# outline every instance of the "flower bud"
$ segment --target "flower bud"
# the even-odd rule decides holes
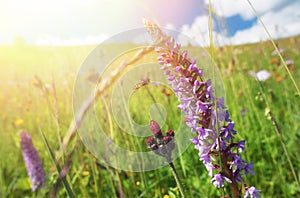
[[[174,131],[173,130],[169,130],[166,132],[167,136],[174,137]]]
[[[156,138],[161,139],[163,138],[163,135],[159,125],[156,121],[152,120],[150,122],[150,129]]]

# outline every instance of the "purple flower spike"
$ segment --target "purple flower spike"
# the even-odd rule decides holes
[[[155,44],[156,52],[159,53],[159,64],[164,65],[163,69],[176,96],[179,102],[178,108],[182,111],[185,116],[185,123],[190,128],[192,133],[197,132],[197,137],[190,139],[195,146],[193,147],[198,150],[199,159],[203,162],[209,174],[212,178],[211,181],[215,186],[219,188],[224,186],[224,181],[227,182],[231,190],[233,197],[241,197],[244,188],[247,190],[245,196],[257,197],[261,193],[253,187],[248,187],[242,188],[245,182],[243,177],[249,173],[254,174],[252,170],[252,164],[247,162],[241,158],[241,152],[245,152],[245,140],[235,141],[235,137],[238,132],[234,129],[235,123],[230,118],[229,113],[226,109],[224,98],[215,98],[214,89],[211,79],[204,79],[203,70],[197,67],[196,61],[188,57],[188,51],[181,51],[173,38],[167,35],[155,24],[145,18],[144,22],[146,27]]]
[[[21,137],[21,148],[23,152],[23,156],[28,174],[29,177],[32,185],[31,187],[32,191],[35,191],[38,187],[42,185],[42,184],[45,180],[45,174],[42,163],[38,155],[37,151],[34,147],[32,140],[28,132],[23,131],[20,135]]]

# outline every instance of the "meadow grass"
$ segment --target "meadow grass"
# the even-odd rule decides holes
[[[40,190],[36,196],[41,197],[48,195],[65,197],[66,193],[62,183],[57,182],[58,174],[40,134],[41,129],[55,155],[62,156],[57,135],[58,125],[62,138],[65,134],[73,117],[72,100],[72,92],[76,73],[84,59],[95,46],[75,47],[38,47],[24,46],[6,47],[2,46],[0,50],[1,87],[0,98],[1,115],[0,144],[1,165],[0,174],[0,197],[33,197],[29,181],[21,154],[19,134],[21,130],[28,130],[43,162],[47,176],[47,182],[44,188]],[[260,89],[259,85],[253,77],[247,73],[251,70],[257,71],[265,69],[271,72],[271,78],[262,83],[268,102],[282,132],[283,140],[291,157],[294,168],[299,178],[300,158],[300,113],[299,100],[284,68],[270,61],[276,57],[271,54],[274,49],[270,42],[234,46],[214,47],[214,60],[221,73],[226,92],[226,103],[233,119],[236,123],[235,128],[238,132],[237,138],[247,140],[246,147],[245,159],[254,163],[255,176],[246,178],[246,182],[263,191],[263,197],[299,197],[299,190],[294,179],[282,147],[271,122],[265,114],[265,103],[261,101],[258,93]],[[135,173],[118,170],[112,168],[94,158],[81,142],[77,134],[68,145],[64,153],[65,158],[59,161],[61,168],[67,163],[68,172],[66,177],[76,197],[162,197],[166,195],[173,197],[179,197],[179,192],[171,173],[167,166],[154,171]],[[153,95],[155,99],[167,107],[167,120],[162,130],[176,128],[181,119],[180,112],[176,107],[178,103],[174,94],[167,96],[162,92],[162,88],[148,84],[148,91],[143,87],[135,91],[129,102],[129,115],[135,122],[146,125],[149,121],[148,108],[154,102],[149,93]],[[205,168],[199,160],[197,153],[191,144],[180,158],[176,159],[174,163],[182,181],[187,197],[214,197],[221,195],[210,182]],[[147,151],[145,139],[131,136],[120,129],[114,121],[111,113],[103,101],[99,100],[95,104],[100,123],[105,126],[107,133],[114,136],[117,144],[129,149]],[[294,60],[294,67],[289,67],[299,87],[300,71],[297,67],[300,63],[299,52],[300,36],[277,40],[280,48],[286,49],[283,53],[284,58]],[[155,60],[155,56],[151,55],[143,57],[143,60]],[[198,48],[189,46],[188,50],[196,53]],[[57,100],[53,94],[53,84],[55,84]],[[104,96],[103,100],[109,101],[108,97]],[[57,102],[57,110],[54,103]]]

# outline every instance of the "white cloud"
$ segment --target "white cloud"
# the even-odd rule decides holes
[[[261,16],[262,21],[263,21],[271,35],[273,39],[296,35],[300,33],[300,3],[296,2],[286,7],[279,11],[275,12],[274,11],[268,12]],[[238,44],[248,42],[256,42],[268,39],[267,35],[265,31],[260,23],[256,23],[255,25],[248,29],[237,32],[231,39],[234,44]]]
[[[291,36],[295,35],[300,34],[300,0],[293,3],[283,6],[282,9],[278,9],[278,5],[282,2],[278,0],[273,2],[277,5],[267,5],[263,0],[262,6],[259,10],[265,14],[261,15],[262,22],[263,21],[271,35],[273,39]],[[213,32],[214,41],[219,45],[228,44],[235,44],[250,43],[262,41],[268,39],[267,35],[261,24],[258,22],[248,29],[237,31],[236,34],[230,37],[227,37],[221,34],[222,33]],[[209,43],[208,16],[198,16],[191,25],[186,25],[182,26],[181,31],[202,45],[208,45]],[[244,16],[251,16],[245,12],[252,10],[249,6],[244,9],[243,6],[237,7],[237,8],[230,3],[243,4],[239,2],[246,2],[244,1],[226,0],[227,4],[223,9],[224,16],[229,16],[243,12]],[[219,0],[220,4],[224,3],[224,0]],[[257,4],[258,1],[254,1],[253,4]],[[268,2],[271,4],[269,0],[265,0]],[[277,7],[276,12],[275,7]],[[269,7],[269,11],[267,10]]]
[[[209,25],[208,27],[209,20],[208,16],[198,16],[191,25],[183,25],[180,31],[191,39],[195,41],[198,45],[205,46],[209,45]],[[228,43],[228,39],[224,36],[220,34],[217,33],[214,29],[214,21],[213,24],[213,35],[214,41],[216,45],[222,45],[226,43]],[[187,38],[183,36],[183,37],[178,38],[178,40],[182,45],[193,44],[191,41],[187,41]]]
[[[228,17],[240,14],[244,19],[250,19],[255,17],[255,15],[250,6],[247,0],[212,0],[212,3],[213,9],[219,16]],[[283,6],[288,4],[289,2],[293,2],[293,0],[250,0],[251,3],[259,14],[263,14],[270,11],[274,10],[274,11],[279,9]],[[209,0],[205,0],[205,3],[208,4]]]
[[[108,38],[108,36],[104,34],[100,34],[102,35],[94,36],[88,36],[84,38],[68,38],[66,39],[49,35],[39,36],[35,42],[35,45],[42,46],[72,46],[91,45],[99,44],[103,41]]]

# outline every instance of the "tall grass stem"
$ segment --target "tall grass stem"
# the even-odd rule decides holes
[[[266,107],[268,110],[268,117],[269,115],[271,120],[277,135],[280,141],[286,157],[287,159],[291,170],[295,181],[296,182],[300,193],[300,185],[299,180],[293,165],[289,154],[285,144],[283,140],[282,134],[275,117],[272,112],[270,108],[270,106],[264,93],[264,88],[261,82],[257,80],[257,81],[259,84],[259,85],[263,99],[265,103]]]
[[[272,37],[264,23],[254,7],[250,1],[251,0],[247,0],[247,1],[255,14],[258,19],[263,27],[271,42],[276,51],[279,56],[282,63],[290,78],[296,90],[296,93],[299,97],[300,95],[300,91],[297,85],[295,80],[287,66],[281,54]]]
[[[41,129],[39,129],[40,133],[45,144],[50,156],[52,160],[55,165],[57,171],[59,175],[61,174],[61,170],[62,170],[59,164],[56,159],[54,154],[44,134]],[[61,178],[66,191],[66,194],[67,192],[69,198],[75,198],[75,196],[66,178],[64,177]]]
[[[54,106],[54,112],[55,122],[57,129],[57,136],[59,144],[62,157],[63,164],[65,162],[64,151],[64,149],[62,143],[62,136],[61,131],[59,118],[59,114],[58,101],[56,88],[54,78],[52,75],[52,86],[53,90]]]

